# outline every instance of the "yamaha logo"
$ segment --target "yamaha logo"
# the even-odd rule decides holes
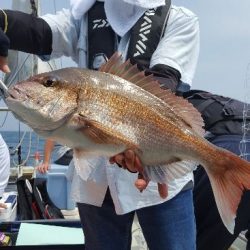
[[[156,11],[155,9],[151,9],[147,11],[146,10],[144,17],[143,16],[144,21],[141,25],[139,32],[140,40],[139,39],[136,43],[136,51],[133,56],[135,57],[141,55],[145,53],[147,47],[145,43],[149,39],[146,37],[150,34],[152,25],[152,21],[151,17],[155,15]]]

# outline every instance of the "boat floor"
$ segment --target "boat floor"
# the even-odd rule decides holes
[[[132,241],[131,250],[148,250],[148,248],[141,229],[140,225],[138,221],[137,216],[135,216],[134,221],[132,227]],[[230,250],[245,250],[246,248],[247,241],[244,235],[245,232],[242,232],[229,249]],[[79,214],[77,208],[73,210],[61,210],[66,220],[78,220],[79,218]],[[7,192],[16,191],[16,185],[12,181],[7,187],[5,191]]]

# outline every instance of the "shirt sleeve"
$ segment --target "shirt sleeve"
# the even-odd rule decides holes
[[[56,58],[63,56],[71,57],[75,62],[78,62],[78,57],[77,46],[79,38],[80,28],[80,21],[75,20],[71,14],[70,10],[64,9],[56,13],[55,15],[51,14],[47,14],[41,17],[48,23],[52,31],[52,52],[49,58],[41,58],[45,60]]]
[[[10,157],[8,148],[1,135],[0,136],[0,195],[1,197],[4,192],[5,187],[7,186],[10,173]]]
[[[190,11],[185,8],[172,6],[168,22],[165,33],[152,57],[150,64],[150,68],[157,64],[164,64],[174,68],[181,73],[181,81],[186,83],[191,86],[195,71],[198,59],[199,51],[200,40],[199,33],[199,26],[198,17]]]

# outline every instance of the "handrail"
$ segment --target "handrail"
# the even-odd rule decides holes
[[[9,111],[11,110],[7,107],[0,107],[0,111]]]

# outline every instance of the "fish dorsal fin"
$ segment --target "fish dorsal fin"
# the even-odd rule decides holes
[[[132,65],[129,59],[128,61],[122,62],[122,56],[116,51],[108,61],[99,68],[99,71],[112,74],[120,77],[136,85],[155,96],[162,100],[172,110],[189,126],[197,133],[202,136],[205,134],[203,129],[204,123],[200,113],[198,111],[193,105],[183,98],[177,96],[173,94],[171,90],[161,87],[159,82],[155,79],[153,75],[145,75],[145,72],[138,69],[137,65]]]
[[[193,128],[193,130],[201,136],[204,136],[205,132],[203,128],[204,126],[204,122],[202,117],[199,111],[189,102],[185,99],[181,97],[175,95],[168,89],[164,91],[166,91],[170,94],[163,97],[161,99],[167,103],[171,106],[172,106],[177,115],[178,115],[189,125]]]
[[[125,62],[122,62],[122,56],[117,52],[113,54],[113,55],[108,61],[99,68],[99,71],[112,74],[120,77],[139,86],[145,90],[153,94],[152,91],[154,92],[154,88],[158,87],[159,91],[161,89],[158,82],[154,80],[153,75],[150,75],[146,76],[144,71],[140,71],[137,66],[138,65],[132,65],[129,59]]]

